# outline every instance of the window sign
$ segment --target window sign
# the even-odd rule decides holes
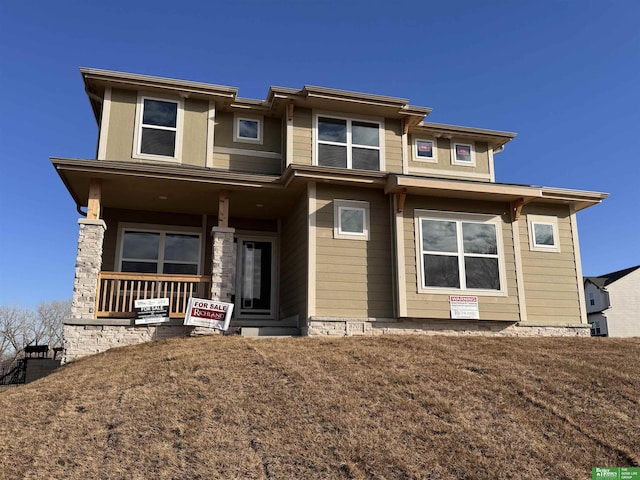
[[[417,160],[435,160],[434,142],[430,140],[416,140],[416,148],[415,152]]]
[[[455,144],[455,160],[459,162],[472,162],[471,155],[471,145],[463,144]]]
[[[137,325],[168,322],[170,320],[169,315],[169,298],[158,298],[156,299],[141,299],[135,300],[134,305],[136,315],[135,324]]]
[[[205,327],[227,331],[233,311],[234,306],[232,303],[228,303],[211,300],[194,298],[189,299],[187,311],[185,316],[184,325]]]

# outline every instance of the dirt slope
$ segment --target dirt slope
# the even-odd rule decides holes
[[[0,393],[0,479],[69,479],[322,479],[327,478],[380,479],[591,478],[591,467],[640,465],[640,340],[587,339],[406,337],[317,339],[313,338],[258,340],[218,336],[172,340],[119,349],[76,362],[35,383]]]

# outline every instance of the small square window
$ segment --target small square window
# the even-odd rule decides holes
[[[414,161],[423,161],[437,163],[436,144],[434,140],[420,139],[416,139],[414,143]]]
[[[236,115],[234,123],[234,142],[241,142],[262,144],[262,119],[257,117],[242,117]]]
[[[533,251],[560,252],[558,233],[557,217],[530,215],[528,217],[529,228],[530,248]]]
[[[369,206],[368,202],[341,200],[334,200],[334,238],[362,240],[368,240],[369,236]]]
[[[475,158],[474,145],[470,143],[455,143],[454,141],[453,146],[452,159],[452,163],[458,165],[475,166]]]

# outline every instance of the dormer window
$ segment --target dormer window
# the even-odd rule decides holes
[[[180,132],[182,112],[182,102],[164,99],[140,96],[136,115],[137,123],[134,157],[154,159],[158,158],[167,159],[179,159]]]
[[[414,160],[419,161],[437,163],[437,159],[436,146],[435,140],[431,139],[416,139],[414,142]]]
[[[316,164],[323,166],[380,171],[382,160],[381,155],[382,133],[381,122],[365,120],[361,120],[320,115],[316,117]]]
[[[476,165],[475,154],[475,148],[473,143],[466,143],[452,142],[452,164],[457,165],[474,166]]]

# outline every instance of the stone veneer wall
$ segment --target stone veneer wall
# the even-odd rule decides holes
[[[64,324],[63,331],[65,346],[65,354],[62,363],[66,363],[82,357],[103,352],[112,348],[143,343],[166,338],[185,337],[191,334],[194,327],[161,325],[155,326],[130,326],[108,325],[86,325]]]
[[[308,326],[303,330],[302,335],[315,336],[338,336],[400,334],[429,335],[503,336],[581,336],[586,337],[590,336],[590,324],[558,325],[524,324],[500,322],[458,320],[454,321],[440,320],[408,320],[404,321],[361,319],[345,319],[319,318],[309,319]]]
[[[80,226],[78,239],[78,243],[71,313],[72,319],[94,319],[98,279],[98,275],[101,269],[104,234],[106,230],[106,225],[104,221],[81,218],[78,222]]]

